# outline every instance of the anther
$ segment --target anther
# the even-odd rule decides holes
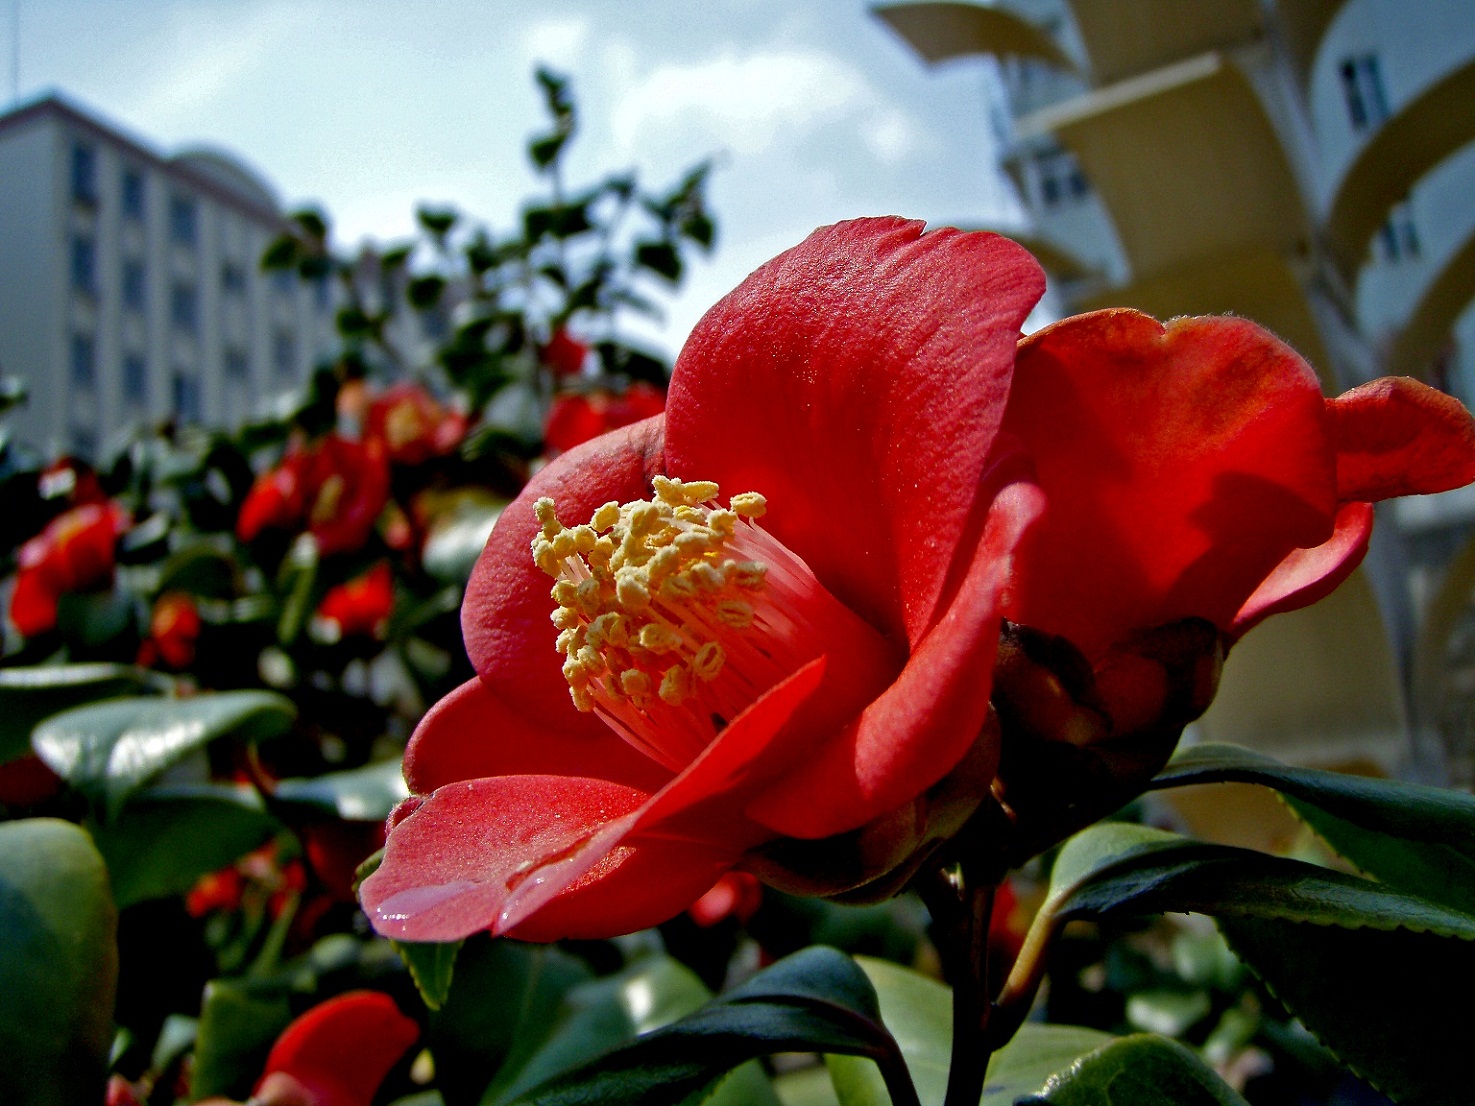
[[[761,518],[767,513],[766,499],[762,494],[755,492],[744,492],[731,497],[730,504],[731,509],[739,515],[752,519]]]

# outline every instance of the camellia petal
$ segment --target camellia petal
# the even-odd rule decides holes
[[[1295,352],[1255,324],[1236,318],[1186,318],[1162,324],[1134,310],[1109,310],[1068,318],[1023,340],[1003,428],[1024,441],[1050,503],[1048,514],[1029,540],[1005,614],[1014,621],[1066,637],[1091,657],[1138,630],[1194,615],[1226,627],[1248,597],[1292,549],[1317,547],[1330,537],[1337,503],[1336,477],[1323,400],[1315,374]]]
[[[670,780],[672,773],[635,750],[601,723],[589,731],[548,725],[539,717],[520,714],[475,676],[435,704],[416,728],[405,755],[405,778],[412,791],[422,795],[457,781],[498,775],[565,774],[572,769],[653,793]],[[566,702],[568,692],[558,689],[557,696]],[[582,721],[587,717],[569,711]]]
[[[884,632],[915,645],[930,626],[960,538],[971,517],[1008,388],[1018,330],[1044,289],[1043,273],[1030,254],[1006,238],[943,229],[922,235],[922,223],[870,218],[823,228],[749,277],[699,321],[678,359],[667,401],[666,471],[679,478],[713,480],[729,490],[759,490],[770,503],[765,525],[806,562],[832,594]]]
[[[1374,519],[1374,510],[1370,503],[1350,502],[1339,507],[1332,537],[1316,548],[1293,550],[1246,601],[1228,628],[1231,638],[1238,638],[1269,616],[1307,606],[1330,594],[1358,567],[1366,553]]]
[[[806,838],[822,837],[852,829],[893,808],[931,786],[961,759],[982,728],[989,706],[991,663],[999,632],[999,598],[1009,578],[1014,550],[1045,508],[1042,494],[1030,483],[1007,480],[1003,470],[1019,468],[1017,462],[1000,467],[985,484],[992,497],[986,523],[963,580],[937,623],[918,645],[896,681],[865,708],[855,723],[759,796],[747,812],[782,835]]]
[[[1456,399],[1409,378],[1381,378],[1326,401],[1336,453],[1339,498],[1370,501],[1410,494],[1441,492],[1475,482],[1475,421]]]
[[[291,1076],[309,1096],[313,1106],[370,1106],[384,1078],[419,1036],[419,1025],[401,1013],[389,995],[372,991],[351,991],[319,1004],[292,1022],[277,1039],[268,1057],[261,1082],[262,1086],[276,1074]]]

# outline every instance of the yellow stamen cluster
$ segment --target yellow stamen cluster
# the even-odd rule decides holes
[[[733,497],[728,508],[715,506],[718,484],[655,477],[655,500],[603,504],[587,524],[567,528],[558,520],[552,499],[540,499],[534,507],[542,530],[532,543],[534,562],[556,581],[550,594],[558,605],[552,616],[573,701],[580,711],[648,711],[659,701],[674,708],[697,696],[720,710],[720,700],[704,693],[723,671],[728,657],[722,641],[753,629],[756,598],[764,588],[767,568],[761,561],[737,559],[730,548],[739,531],[767,510],[762,496],[752,492]]]

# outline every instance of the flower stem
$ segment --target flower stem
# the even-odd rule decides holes
[[[936,869],[917,886],[933,918],[935,942],[941,956],[944,973],[952,989],[953,1007],[951,1057],[944,1106],[979,1106],[989,1061],[997,1042],[990,1040],[989,1023],[992,1010],[988,972],[988,931],[998,880],[974,878],[967,865],[959,862]]]

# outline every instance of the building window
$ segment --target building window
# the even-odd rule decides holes
[[[188,197],[176,195],[171,198],[169,208],[169,235],[171,240],[179,245],[194,246],[197,240],[197,206],[194,200]]]
[[[122,172],[121,183],[121,203],[123,216],[129,220],[143,221],[146,213],[145,200],[145,180],[142,170],[127,166]]]
[[[246,380],[249,376],[249,358],[245,349],[238,347],[228,347],[224,352],[223,360],[225,376],[238,380]]]
[[[198,324],[198,305],[196,289],[192,284],[177,281],[171,289],[170,300],[170,316],[172,325],[178,330],[192,334],[197,332]]]
[[[89,206],[95,206],[97,202],[96,168],[97,164],[97,152],[95,146],[78,143],[73,146],[71,152],[71,196],[74,203]]]
[[[221,286],[223,291],[230,294],[243,295],[246,290],[246,273],[244,267],[234,261],[227,261],[222,264],[221,273]]]
[[[90,236],[79,235],[72,238],[70,254],[70,267],[71,285],[74,291],[93,296],[96,296],[96,253],[94,240]]]
[[[290,377],[295,375],[297,359],[296,339],[293,333],[286,329],[277,329],[273,336],[273,364],[276,374],[281,377]]]
[[[186,370],[178,369],[173,374],[172,385],[174,414],[178,420],[188,423],[199,422],[201,415],[200,392],[198,379]]]
[[[1068,151],[1056,149],[1038,154],[1035,158],[1035,163],[1041,206],[1047,210],[1054,210],[1070,203],[1078,202],[1089,193],[1089,185],[1074,155]]]
[[[1378,232],[1379,252],[1384,261],[1391,264],[1417,259],[1420,255],[1420,242],[1411,207],[1406,198],[1390,209],[1389,216]]]
[[[71,452],[76,456],[89,460],[95,456],[97,449],[97,433],[90,428],[79,426],[73,426],[70,431],[71,445]]]
[[[146,310],[147,300],[147,284],[145,263],[142,259],[132,258],[124,261],[122,269],[122,299],[124,307],[128,310],[141,313]]]
[[[70,348],[70,377],[73,388],[89,390],[95,385],[95,344],[91,335],[77,333],[71,337]]]
[[[331,287],[327,277],[316,277],[312,282],[313,296],[316,309],[322,313],[328,312],[332,306]]]
[[[271,283],[276,292],[283,295],[291,295],[296,289],[296,276],[295,271],[289,268],[271,270]]]
[[[148,380],[147,363],[143,355],[136,353],[125,354],[123,362],[122,385],[123,396],[125,403],[138,407],[144,407],[148,401]]]
[[[1376,54],[1365,54],[1344,59],[1339,69],[1343,92],[1353,130],[1359,133],[1373,129],[1387,119],[1389,114],[1388,103],[1382,80],[1379,59]]]

